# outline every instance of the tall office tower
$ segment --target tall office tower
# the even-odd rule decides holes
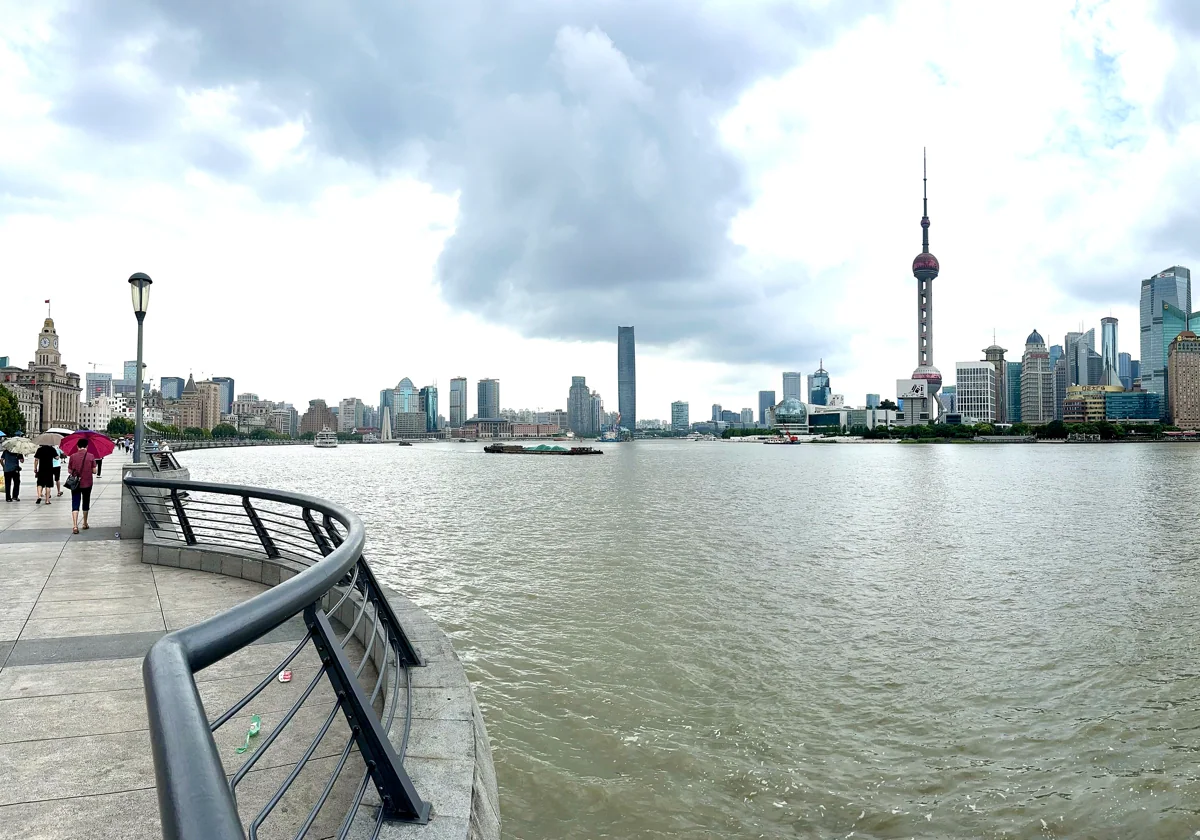
[[[477,381],[477,416],[481,419],[497,419],[500,415],[500,383],[498,379],[485,378]]]
[[[417,390],[410,378],[404,377],[398,383],[395,389],[395,395],[393,399],[393,412],[394,416],[404,413],[414,413],[419,412]]]
[[[128,360],[123,362],[123,379],[127,382],[132,383],[136,383],[137,371],[137,360]]]
[[[211,377],[211,381],[217,383],[220,387],[220,397],[223,413],[231,413],[234,399],[235,380],[231,377]]]
[[[802,395],[802,391],[803,375],[799,372],[783,372],[782,377],[783,399],[793,398],[803,402],[805,399]]]
[[[996,370],[995,383],[995,395],[993,399],[993,406],[994,422],[1001,423],[1009,422],[1007,418],[1007,364],[1004,357],[1007,350],[994,342],[992,346],[984,348],[985,357],[984,361],[991,363]]]
[[[1173,266],[1141,282],[1141,292],[1139,309],[1141,380],[1143,390],[1160,395],[1160,409],[1165,419],[1168,401],[1167,385],[1166,350],[1174,336],[1165,336],[1163,326],[1163,305],[1167,304],[1185,313],[1191,313],[1190,269],[1180,266]]]
[[[599,429],[593,425],[593,410],[590,390],[586,384],[586,377],[580,376],[573,376],[568,395],[567,410],[569,430],[579,436],[596,434]]]
[[[425,414],[425,432],[437,432],[439,415],[438,402],[438,390],[436,385],[426,385],[419,390],[418,401],[419,410]]]
[[[163,377],[160,382],[160,389],[163,400],[177,400],[181,399],[185,381],[179,377]]]
[[[865,407],[868,409],[877,409],[881,403],[880,395],[875,393],[866,393]]]
[[[1168,349],[1169,416],[1172,423],[1182,429],[1189,430],[1200,429],[1200,336],[1190,330],[1183,330],[1173,339]]]
[[[460,428],[469,417],[468,408],[467,381],[466,377],[455,377],[450,380],[449,425],[453,428]]]
[[[767,412],[774,407],[776,403],[774,390],[768,391],[759,391],[758,408],[759,413],[758,418],[758,422],[763,425],[767,425]]]
[[[90,401],[99,396],[112,397],[112,373],[105,373],[91,372],[85,374],[85,384],[84,397],[85,401]]]
[[[1064,400],[1066,398],[1069,380],[1067,359],[1061,356],[1056,362],[1053,368],[1055,380],[1055,419],[1062,420],[1063,416]]]
[[[817,371],[807,377],[808,391],[808,402],[814,405],[828,405],[832,394],[829,373],[823,367],[823,360],[822,358]]]
[[[671,404],[671,430],[675,433],[687,433],[689,426],[689,403],[685,401],[676,401]]]
[[[1118,354],[1118,376],[1122,385],[1127,391],[1132,389],[1132,378],[1131,365],[1132,359],[1129,353],[1122,352]]]
[[[1112,316],[1101,318],[1101,336],[1102,348],[1101,352],[1104,368],[1117,371],[1119,366],[1118,355],[1118,319]]]
[[[711,409],[711,420],[715,422],[719,421],[721,416],[722,408],[721,404],[712,404]]]
[[[364,404],[357,398],[345,398],[340,401],[338,416],[338,432],[351,433],[362,426]]]
[[[960,362],[956,364],[955,398],[957,413],[962,415],[964,422],[983,422],[992,423],[996,421],[997,371],[993,362],[986,360],[975,362]]]
[[[1021,422],[1021,410],[1022,398],[1021,394],[1022,362],[1009,361],[1005,364],[1007,369],[1006,376],[1007,391],[1006,398],[1006,407],[1007,423],[1014,423]]]
[[[1049,356],[1044,340],[1035,329],[1027,339],[1021,365],[1021,385],[1022,421],[1029,424],[1039,425],[1051,422],[1055,417],[1055,390],[1054,373],[1049,367]]]
[[[1141,383],[1141,367],[1139,359],[1131,359],[1130,364],[1130,372],[1131,382],[1140,387]]]
[[[618,410],[621,416],[620,426],[632,431],[636,430],[636,369],[635,336],[633,326],[624,327],[618,326]]]

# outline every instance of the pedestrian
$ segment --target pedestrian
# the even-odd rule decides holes
[[[54,477],[53,462],[56,454],[53,446],[44,444],[39,446],[34,455],[34,464],[37,498],[35,504],[51,504],[51,494],[54,484]]]
[[[62,450],[57,446],[55,446],[55,456],[52,462],[53,466],[53,476],[58,498],[63,495],[60,478],[61,474],[61,460],[63,456]]]
[[[19,501],[21,464],[24,460],[24,456],[5,450],[0,457],[3,467],[5,496],[6,502]]]
[[[101,476],[102,459],[103,458],[99,458],[95,460],[95,476]]]
[[[90,508],[90,499],[96,463],[96,459],[87,449],[87,439],[79,439],[77,450],[68,458],[68,485],[72,493],[72,512],[73,534],[78,534],[80,530],[79,513],[82,508],[83,514],[82,529],[88,530],[88,512]],[[74,487],[70,487],[70,477],[78,477],[78,482]]]

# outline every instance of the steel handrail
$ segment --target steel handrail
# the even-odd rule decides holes
[[[196,624],[167,634],[155,643],[142,663],[163,836],[169,840],[244,838],[242,823],[193,675],[250,644],[297,615],[304,614],[312,635],[330,632],[325,613],[317,609],[322,599],[352,574],[363,579],[362,599],[383,612],[392,628],[389,638],[402,666],[421,664],[362,556],[366,532],[360,517],[339,505],[308,495],[246,486],[130,475],[123,479],[145,512],[148,507],[142,496],[146,490],[167,491],[173,500],[189,545],[196,544],[178,499],[182,491],[240,497],[250,513],[250,498],[301,508],[311,527],[313,512],[321,516],[331,540],[313,531],[314,545],[323,556],[301,571],[251,599]],[[428,820],[429,806],[419,798],[402,766],[382,767],[384,780],[400,790],[402,802],[382,790],[382,799],[417,822]],[[379,721],[361,719],[374,713],[351,686],[339,685],[339,690],[350,694],[347,712],[355,731],[364,730],[378,742]],[[389,745],[360,743],[372,774],[379,773],[378,764],[399,764]],[[272,562],[269,537],[263,562]],[[344,528],[344,534],[331,527],[331,520]],[[333,669],[327,675],[337,685]]]

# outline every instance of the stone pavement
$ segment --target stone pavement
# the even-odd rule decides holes
[[[69,492],[48,505],[34,505],[33,469],[24,470],[21,503],[0,503],[0,781],[0,838],[159,838],[160,830],[141,673],[141,659],[159,636],[221,611],[267,588],[261,584],[193,571],[141,564],[141,539],[119,539],[121,466],[129,456],[106,457],[92,496],[91,529],[71,535]],[[294,647],[304,630],[286,624],[257,644],[197,675],[210,714],[228,707],[271,670]],[[275,683],[254,706],[263,715],[265,735],[269,731],[270,711],[286,709],[305,683],[308,650],[293,665],[298,679],[287,685]],[[232,748],[247,729],[241,715],[220,731],[218,742],[231,770],[242,762]],[[275,758],[268,754],[245,782],[253,788],[255,774],[264,773],[263,784],[287,767],[288,749]]]

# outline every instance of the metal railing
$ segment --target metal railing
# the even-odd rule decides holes
[[[182,470],[182,467],[176,458],[174,452],[170,451],[155,451],[142,453],[154,472]]]
[[[160,638],[147,655],[143,670],[163,836],[169,840],[257,838],[272,815],[271,836],[349,836],[377,837],[386,820],[427,823],[431,807],[419,797],[403,765],[413,709],[407,669],[422,664],[363,556],[365,529],[359,517],[339,506],[310,496],[241,486],[130,476],[124,480],[160,545],[213,549],[213,558],[242,558],[281,572],[278,585],[226,611]],[[208,716],[194,675],[250,646],[297,615],[303,617],[303,638],[256,686],[217,716]],[[243,726],[253,704],[286,668],[309,657],[314,675],[238,766],[226,766],[234,751],[217,747],[223,727],[236,719]],[[371,784],[378,794],[379,811],[365,828],[357,817]],[[388,739],[403,698],[405,709],[397,747]],[[359,777],[344,774],[352,755],[363,769]],[[259,761],[274,750],[281,756],[273,765]],[[305,730],[301,718],[312,724],[313,734]],[[339,715],[345,724],[333,734]],[[242,785],[254,773],[254,784]]]

